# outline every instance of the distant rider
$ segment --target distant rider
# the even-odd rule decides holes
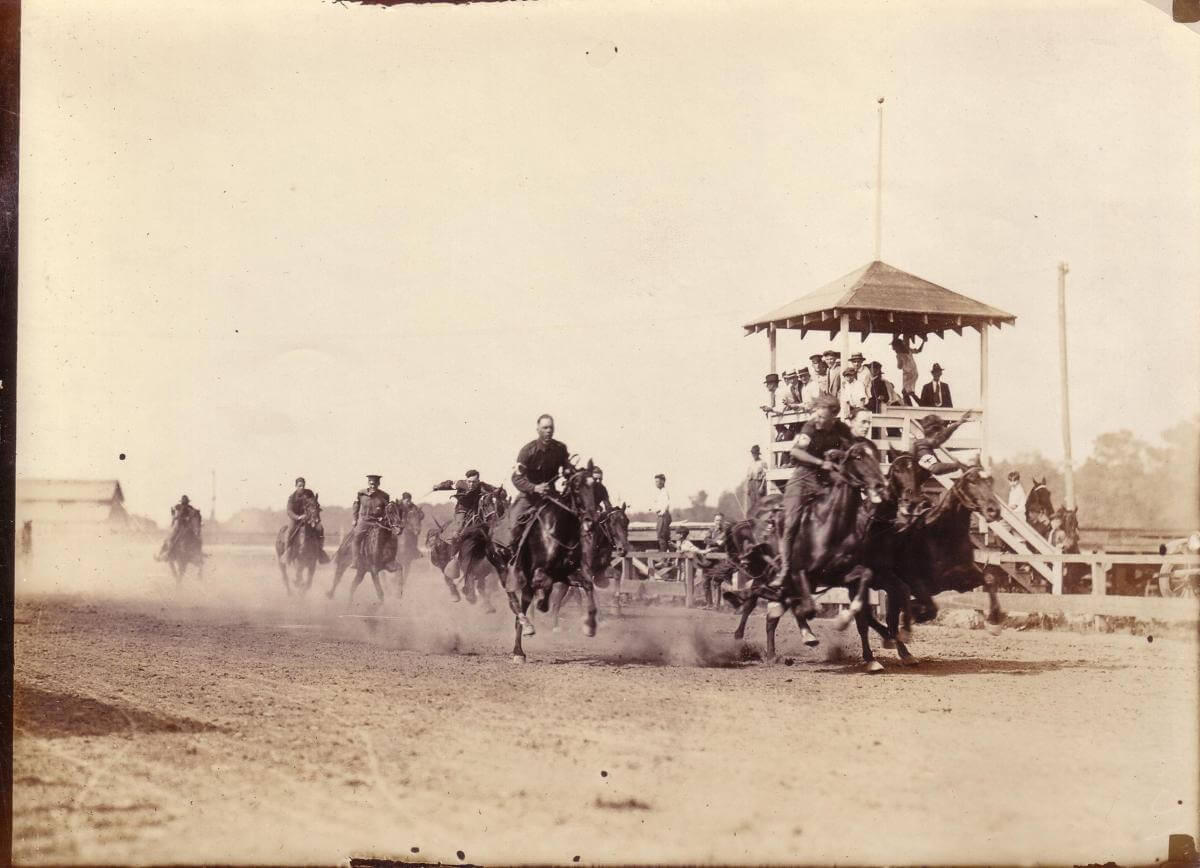
[[[300,526],[306,517],[306,507],[309,502],[316,502],[316,495],[306,487],[306,481],[302,476],[295,479],[295,490],[289,495],[286,505],[286,510],[289,520],[289,525],[286,538],[285,555],[291,547]],[[318,522],[314,527],[318,540],[318,561],[323,564],[328,563],[330,559],[324,550],[324,529],[318,518]]]
[[[457,576],[459,571],[459,542],[464,531],[480,520],[479,509],[483,494],[496,491],[497,487],[481,481],[479,471],[472,469],[465,472],[465,478],[456,481],[445,480],[433,486],[432,491],[450,490],[456,492],[451,496],[456,500],[453,518],[442,533],[443,538],[448,540],[453,554],[444,571],[448,575],[452,577]]]
[[[159,559],[169,558],[174,554],[175,548],[186,527],[190,526],[194,522],[195,534],[199,538],[202,520],[201,513],[190,505],[189,496],[182,494],[179,503],[171,507],[171,529],[169,537],[164,541],[158,555]]]

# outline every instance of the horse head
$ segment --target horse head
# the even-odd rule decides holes
[[[628,537],[629,518],[627,514],[627,507],[624,503],[619,507],[613,507],[601,515],[599,519],[599,526],[611,545],[613,554],[619,557],[625,555],[629,548]]]
[[[304,517],[303,522],[314,528],[319,526],[321,510],[318,497],[316,495],[307,499],[304,505]]]
[[[479,514],[484,524],[490,526],[502,519],[506,513],[509,505],[508,494],[504,487],[500,486],[492,491],[485,492],[481,497],[479,503]]]
[[[897,453],[889,448],[890,462],[888,476],[888,500],[897,504],[896,522],[902,527],[922,515],[932,507],[929,500],[923,496],[920,487],[921,477],[918,466],[909,453]]]
[[[975,463],[966,466],[963,473],[953,484],[951,492],[963,506],[970,510],[982,513],[989,522],[999,519],[999,511],[995,504],[994,483],[993,474],[976,459]]]
[[[888,491],[886,482],[880,468],[880,458],[878,450],[871,441],[859,440],[843,452],[832,450],[827,457],[838,464],[837,474],[848,484],[865,492],[871,503],[876,504],[882,503]]]
[[[590,459],[586,467],[578,468],[572,468],[566,477],[564,489],[567,500],[579,514],[581,518],[594,519],[596,512],[596,507],[594,489],[593,466]]]
[[[760,539],[754,521],[747,519],[732,525],[725,531],[724,546],[727,555],[736,560],[739,566],[752,581],[762,579],[772,567],[773,548],[770,542]]]

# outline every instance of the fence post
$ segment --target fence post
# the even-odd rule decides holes
[[[1064,564],[1062,559],[1052,564],[1051,571],[1052,569],[1052,594],[1059,595],[1063,595],[1063,586]]]
[[[1093,596],[1103,596],[1107,594],[1106,583],[1106,575],[1107,571],[1103,562],[1097,561],[1091,564],[1092,586],[1091,592]]]
[[[683,577],[685,585],[685,608],[692,608],[694,600],[694,591],[693,587],[695,567],[694,560],[690,557],[684,556],[683,571]]]

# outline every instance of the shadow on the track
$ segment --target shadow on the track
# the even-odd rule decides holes
[[[1074,669],[1109,670],[1130,668],[1130,664],[1116,664],[1109,661],[1052,660],[1032,661],[1019,661],[970,657],[953,659],[940,659],[922,658],[918,666],[904,666],[894,659],[879,660],[885,667],[885,674],[925,677],[964,675],[993,675],[997,674],[1022,676]],[[845,661],[832,665],[827,662],[797,660],[794,665],[816,672],[851,675],[863,674],[864,663]]]

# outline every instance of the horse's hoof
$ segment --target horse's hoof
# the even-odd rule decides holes
[[[529,620],[527,616],[519,615],[518,620],[522,627],[522,634],[527,637],[535,635],[536,631],[532,621]]]
[[[909,655],[900,658],[901,665],[913,667],[919,666],[920,660],[914,656]]]
[[[512,657],[512,663],[517,664],[524,664],[528,661],[524,654],[514,654]]]
[[[866,672],[872,674],[878,673],[884,671],[884,666],[876,660],[871,660],[866,665]]]
[[[808,629],[806,628],[801,630],[800,634],[804,645],[811,648],[817,647],[820,643],[818,638]]]
[[[734,639],[739,641],[744,638],[744,631],[740,630],[736,630],[733,635]]]
[[[839,631],[845,631],[850,625],[854,618],[854,613],[848,610],[841,612],[836,616],[834,626]]]
[[[583,632],[586,637],[594,637],[597,631],[595,624],[587,623],[585,622],[583,629]]]
[[[993,636],[999,636],[1003,631],[1003,625],[997,624],[985,623],[985,628],[988,633]]]
[[[460,594],[455,590],[451,590],[451,597],[450,595],[451,602],[458,603],[461,599]]]
[[[785,610],[783,604],[779,602],[772,601],[767,604],[767,616],[771,618],[781,618],[783,615]]]
[[[901,628],[897,630],[897,639],[902,642],[906,643],[911,641],[912,636],[911,631],[905,628]]]
[[[895,641],[891,639],[884,639],[881,644],[882,648],[890,650],[895,649],[896,645]]]

